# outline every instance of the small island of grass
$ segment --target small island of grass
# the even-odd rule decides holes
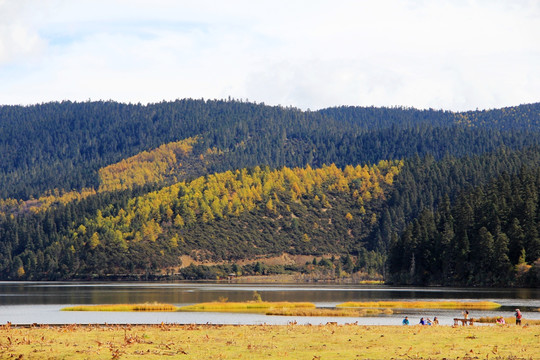
[[[265,312],[266,315],[293,316],[323,316],[346,317],[360,317],[374,315],[384,314],[388,315],[394,312],[390,309],[378,309],[374,308],[370,309],[352,309],[342,308],[338,309],[328,308],[282,308],[278,309],[272,309]]]
[[[86,311],[117,312],[167,312],[182,311],[205,312],[256,312],[265,313],[270,310],[275,311],[281,311],[297,309],[315,309],[315,304],[306,302],[275,302],[257,301],[235,302],[217,302],[208,302],[179,307],[169,304],[154,303],[134,304],[112,304],[90,305],[82,305],[62,308],[61,311]]]
[[[408,309],[412,308],[423,309],[472,309],[479,310],[496,309],[502,306],[498,303],[485,301],[481,302],[470,302],[448,301],[380,301],[378,302],[348,302],[336,305],[340,308],[397,308]]]
[[[271,309],[277,309],[314,308],[316,307],[313,303],[303,302],[278,302],[256,301],[249,301],[245,302],[208,302],[185,306],[179,308],[179,311],[189,311],[220,312],[261,312],[263,313]]]
[[[91,305],[82,305],[62,308],[61,311],[91,311],[114,312],[171,312],[178,311],[178,307],[169,304],[153,303],[145,303],[143,304],[113,304]]]
[[[62,311],[93,311],[142,312],[172,312],[176,311],[191,312],[236,312],[259,313],[270,315],[293,316],[339,316],[358,317],[383,314],[392,314],[394,309],[409,309],[413,308],[422,309],[495,309],[500,307],[498,303],[488,302],[463,302],[441,301],[426,301],[400,302],[390,301],[368,302],[348,302],[339,304],[334,308],[317,308],[314,303],[304,302],[285,302],[251,301],[239,302],[213,301],[179,307],[169,304],[154,303],[134,304],[83,305],[63,308]]]

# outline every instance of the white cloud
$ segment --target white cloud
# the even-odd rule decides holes
[[[35,28],[27,22],[27,18],[23,14],[27,12],[28,8],[28,1],[16,1],[0,0],[0,66],[21,60],[25,58],[31,58],[37,55],[43,48],[45,44],[38,34]]]
[[[540,55],[540,1],[401,1],[397,0],[377,1],[145,1],[141,0],[17,1],[0,0],[0,93],[0,103],[31,103],[54,100],[111,99],[121,101],[150,102],[187,97],[222,98],[229,96],[274,104],[290,105],[313,109],[344,104],[386,106],[398,105],[460,110],[497,107],[540,101],[539,65]]]

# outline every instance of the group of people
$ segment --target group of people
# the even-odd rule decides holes
[[[434,317],[433,321],[432,321],[428,318],[421,317],[419,324],[422,325],[439,325],[439,321],[437,317]],[[405,317],[402,322],[403,325],[409,325],[410,323],[407,315]]]
[[[514,315],[516,320],[515,321],[516,325],[521,325],[522,315],[520,309],[515,309],[515,311]],[[499,324],[506,324],[504,317],[500,316],[496,319],[496,323]]]
[[[421,317],[419,324],[422,325],[439,325],[439,321],[437,317],[434,317],[433,321],[432,321],[428,318]],[[522,314],[520,310],[521,309],[515,309],[516,326],[517,325],[521,325]],[[506,324],[505,319],[501,316],[496,319],[496,323],[499,324]],[[408,325],[411,323],[406,315],[402,322],[402,325]],[[468,319],[469,315],[469,311],[464,311],[462,314],[464,318],[464,319]]]

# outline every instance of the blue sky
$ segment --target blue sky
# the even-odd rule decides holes
[[[459,111],[466,110],[496,108],[540,101],[540,1],[459,0],[449,1],[428,0],[330,1],[260,1],[83,0],[0,0],[0,104],[30,104],[51,101],[111,100],[143,103],[182,98],[236,98],[276,105],[315,109],[343,105],[376,106],[405,106]]]

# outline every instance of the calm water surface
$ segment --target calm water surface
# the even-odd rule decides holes
[[[488,289],[466,288],[430,288],[313,284],[234,284],[212,283],[118,283],[28,282],[0,282],[0,325],[9,322],[16,324],[114,323],[127,324],[147,323],[250,324],[286,324],[293,321],[303,324],[323,324],[329,321],[375,325],[399,325],[404,313],[357,318],[345,317],[306,317],[268,316],[259,314],[179,312],[154,312],[150,313],[118,312],[61,312],[61,308],[71,305],[159,302],[180,306],[226,298],[230,301],[242,301],[251,300],[256,290],[265,301],[303,301],[315,303],[319,307],[334,307],[338,304],[348,301],[409,300],[425,300],[494,301],[504,306],[496,311],[471,311],[471,317],[492,316],[512,316],[515,308],[521,308],[525,319],[540,319],[540,289]],[[453,317],[461,317],[461,310],[408,310],[406,314],[414,325],[422,317],[439,317],[441,324],[451,325]]]

